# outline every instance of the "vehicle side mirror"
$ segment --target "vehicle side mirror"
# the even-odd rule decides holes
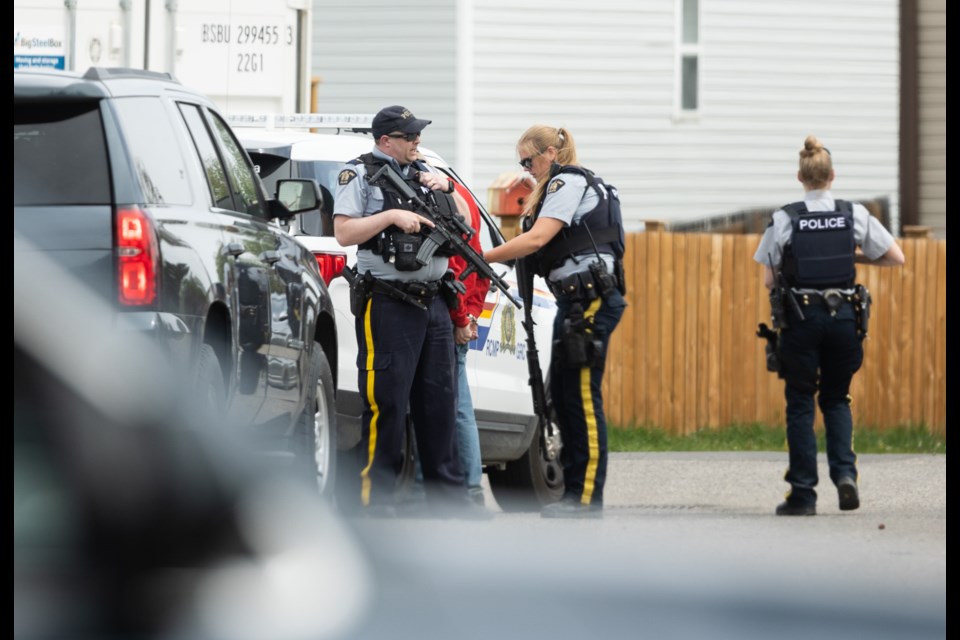
[[[289,218],[296,214],[317,209],[323,205],[323,197],[316,181],[311,179],[280,179],[277,184],[277,190],[276,201],[280,208],[271,207],[271,213],[274,217],[282,219]]]

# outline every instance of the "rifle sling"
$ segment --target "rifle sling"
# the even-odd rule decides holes
[[[564,257],[601,245],[619,241],[619,229],[615,227],[609,227],[596,231],[592,234],[585,228],[578,227],[568,231],[563,241],[556,243],[556,246],[545,248],[542,255],[542,264],[553,265]]]

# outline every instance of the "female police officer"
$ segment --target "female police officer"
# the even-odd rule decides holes
[[[536,179],[536,187],[524,210],[529,217],[525,232],[483,254],[492,263],[528,256],[533,272],[545,277],[557,300],[550,378],[550,389],[561,430],[565,491],[561,501],[544,507],[541,517],[601,518],[607,462],[607,437],[601,390],[607,344],[625,309],[622,269],[623,231],[616,191],[577,163],[576,147],[568,130],[535,124],[522,135],[517,145],[521,166]]]
[[[784,479],[791,485],[785,501],[776,507],[776,515],[814,515],[816,511],[817,447],[814,431],[814,395],[819,392],[818,401],[824,418],[830,478],[837,487],[841,511],[859,508],[856,460],[852,447],[852,418],[848,393],[853,374],[861,367],[870,293],[855,284],[855,262],[889,266],[904,264],[904,255],[892,236],[862,205],[834,199],[829,190],[834,179],[831,155],[815,136],[808,136],[800,153],[798,177],[806,192],[804,200],[776,210],[753,258],[765,266],[765,285],[769,287],[779,329],[778,346],[787,407],[787,437],[790,463]]]

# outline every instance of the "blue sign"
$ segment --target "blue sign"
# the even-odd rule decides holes
[[[58,69],[62,70],[65,69],[65,56],[37,55],[14,55],[14,68],[34,68],[38,67],[43,68]]]

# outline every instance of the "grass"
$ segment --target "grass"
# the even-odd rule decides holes
[[[608,448],[612,451],[786,451],[785,427],[756,424],[736,424],[720,429],[703,429],[684,435],[673,434],[663,429],[646,426],[627,428],[611,425],[608,431]],[[905,426],[883,430],[866,427],[856,427],[854,431],[854,448],[859,453],[911,453],[946,454],[945,436],[933,434],[924,426]],[[823,429],[817,428],[818,451],[825,451]]]

